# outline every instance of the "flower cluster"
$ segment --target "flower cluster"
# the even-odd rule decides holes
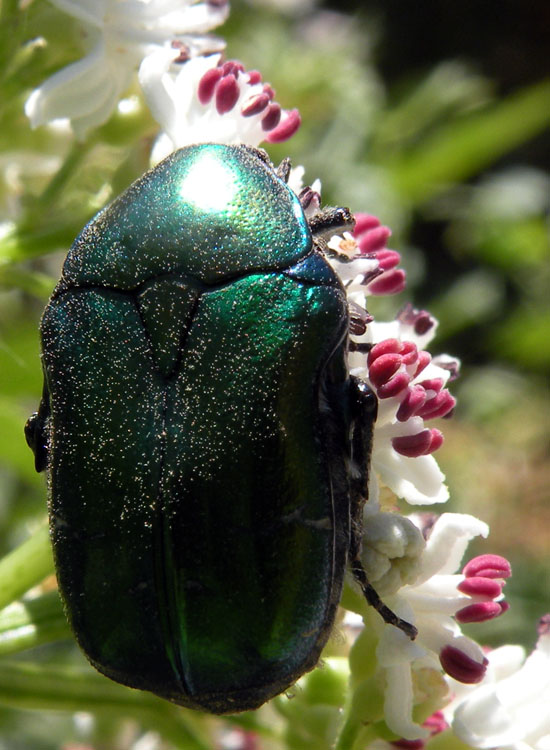
[[[399,253],[386,246],[392,232],[369,213],[356,213],[354,230],[329,239],[325,257],[339,276],[348,296],[350,315],[350,375],[367,383],[377,397],[379,406],[374,432],[368,495],[364,508],[362,562],[370,581],[394,612],[419,630],[414,642],[397,629],[384,624],[349,588],[343,601],[369,622],[363,638],[375,638],[371,650],[376,656],[376,680],[369,671],[369,685],[383,686],[383,721],[397,738],[394,747],[423,747],[428,738],[450,724],[473,747],[515,746],[513,693],[531,679],[548,701],[548,679],[541,679],[534,662],[543,661],[548,676],[549,635],[542,632],[538,650],[506,684],[487,683],[493,659],[461,631],[460,624],[487,621],[507,611],[502,588],[511,571],[508,561],[496,555],[480,555],[459,568],[471,538],[488,535],[488,526],[472,516],[456,514],[403,516],[396,510],[398,499],[413,505],[443,503],[449,498],[444,478],[433,455],[443,444],[443,434],[431,421],[451,416],[456,403],[447,386],[458,375],[459,361],[447,355],[432,357],[426,349],[435,335],[438,322],[426,311],[406,305],[391,322],[377,322],[365,308],[365,298],[402,293],[406,280]],[[30,95],[26,110],[34,127],[60,117],[69,118],[77,136],[106,121],[136,70],[146,102],[162,129],[150,157],[154,163],[178,147],[197,142],[245,143],[253,146],[285,140],[295,133],[301,121],[297,110],[283,110],[258,72],[222,58],[223,42],[205,33],[225,20],[229,5],[223,0],[139,0],[128,4],[107,0],[96,4],[82,0],[51,0],[83,21],[95,43],[86,58],[61,70]],[[321,182],[303,186],[303,168],[295,167],[287,183],[297,193],[308,219],[320,209]],[[433,704],[435,695],[439,704],[424,723],[412,719],[415,706]],[[469,686],[465,699],[453,698],[443,718],[440,710],[449,699],[447,685],[459,696],[458,682]],[[507,731],[485,731],[482,722],[489,715],[504,722]],[[350,672],[356,694],[367,679],[355,662]],[[363,715],[361,721],[372,724],[377,717]],[[550,730],[543,721],[539,735]]]
[[[301,123],[298,110],[284,111],[274,98],[275,93],[271,86],[263,81],[259,71],[246,71],[239,61],[223,61],[220,54],[182,60],[174,48],[162,48],[145,58],[139,69],[139,79],[149,108],[163,129],[155,144],[151,160],[155,164],[175,149],[191,143],[204,142],[241,143],[257,146],[263,141],[272,142],[282,141],[292,136]]]

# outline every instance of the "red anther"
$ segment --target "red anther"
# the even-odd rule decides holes
[[[458,681],[467,684],[475,684],[481,682],[485,675],[488,663],[488,660],[484,657],[481,663],[476,661],[457,648],[450,645],[445,645],[441,651],[439,656],[441,664],[445,672]]]
[[[390,295],[400,293],[406,287],[406,274],[404,270],[400,269],[394,269],[394,270],[386,272],[378,279],[370,284],[369,289],[369,293],[373,295]]]
[[[234,107],[239,97],[239,87],[236,79],[233,74],[228,74],[221,79],[216,88],[216,109],[220,115],[227,113]]]
[[[420,739],[413,740],[401,739],[388,743],[393,747],[398,748],[401,750],[422,750],[426,745],[425,741]]]
[[[381,341],[374,345],[368,354],[367,363],[370,368],[375,359],[383,355],[391,353],[395,353],[399,354],[401,351],[401,343],[398,339],[390,338]]]
[[[271,102],[266,109],[266,113],[262,119],[261,122],[262,129],[265,131],[269,131],[275,128],[279,124],[281,117],[281,108],[279,104],[275,102]]]
[[[426,311],[422,311],[418,316],[417,320],[414,324],[414,330],[417,335],[423,335],[432,328],[435,323],[434,319]]]
[[[301,124],[301,118],[297,109],[293,109],[287,113],[286,117],[274,128],[267,134],[265,139],[269,142],[274,143],[286,141],[298,130]]]
[[[449,726],[442,712],[440,711],[436,711],[431,715],[423,722],[422,726],[430,730],[432,736],[433,736],[445,730]]]
[[[455,619],[462,624],[477,622],[483,622],[492,619],[501,615],[503,611],[500,603],[492,601],[477,602],[460,609],[455,615]]]
[[[260,72],[256,70],[251,70],[253,71],[248,71],[249,83],[250,85],[254,85],[260,83],[262,79],[261,74]]]
[[[431,441],[430,448],[428,452],[432,453],[438,450],[442,445],[444,441],[444,437],[441,431],[434,428],[430,429],[431,437]]]
[[[379,226],[368,231],[365,232],[360,236],[356,238],[362,254],[367,254],[375,252],[384,248],[387,240],[391,235],[391,230],[387,227],[383,226]]]
[[[388,270],[398,265],[401,260],[401,256],[398,252],[384,248],[384,249],[377,251],[372,254],[373,256],[378,262],[380,266],[383,270]]]
[[[510,577],[512,572],[510,563],[507,559],[501,556],[493,554],[486,554],[475,557],[464,566],[462,573],[468,578],[473,577],[483,577],[495,579]]]
[[[401,354],[404,366],[409,367],[417,362],[418,356],[418,351],[416,346],[413,342],[407,341],[403,341],[401,344]]]
[[[425,379],[417,384],[421,386],[427,391],[434,391],[436,394],[440,392],[444,384],[444,380],[441,378],[433,378],[429,379]]]
[[[419,410],[418,415],[419,416],[426,420],[445,416],[455,408],[456,404],[456,399],[452,396],[448,390],[443,390],[432,398],[427,400],[423,407]]]
[[[376,357],[369,365],[369,378],[375,387],[380,387],[390,379],[398,370],[403,362],[400,354],[389,352]],[[369,353],[372,354],[375,348]]]
[[[380,222],[378,218],[372,215],[361,213],[354,213],[355,227],[353,231],[353,235],[356,239],[360,237],[361,234],[380,226]]]
[[[466,578],[457,585],[457,589],[461,592],[469,596],[493,600],[502,594],[502,585],[498,580],[485,577],[478,577],[475,576]]]
[[[410,380],[410,376],[405,372],[399,372],[388,381],[382,385],[377,390],[377,394],[380,399],[384,399],[398,396],[399,394],[409,386]]]
[[[432,358],[428,351],[420,350],[418,354],[418,364],[415,372],[413,377],[417,377],[427,366],[431,362]]]
[[[408,325],[413,326],[414,330],[417,335],[422,335],[432,328],[435,324],[435,320],[426,310],[417,310],[408,302],[397,315],[397,319],[403,323]]]
[[[212,98],[218,81],[222,78],[223,74],[220,67],[215,67],[207,71],[200,79],[197,92],[199,100],[203,105],[207,104]]]
[[[265,93],[271,99],[269,100],[273,100],[275,96],[275,91],[269,84],[265,83],[263,87],[263,93]]]
[[[264,94],[258,94],[251,97],[242,105],[241,114],[246,117],[252,116],[260,113],[269,105],[269,98]]]
[[[403,422],[416,415],[417,411],[422,407],[426,399],[426,394],[424,389],[417,385],[411,385],[408,389],[405,397],[402,401],[396,413],[396,417],[398,421]]]
[[[425,455],[431,452],[432,438],[431,430],[425,429],[418,433],[411,435],[396,437],[392,438],[392,445],[395,451],[404,456],[413,458]]]
[[[245,71],[243,64],[238,61],[229,60],[222,64],[222,71],[224,76],[232,74],[237,78],[240,73]]]
[[[550,612],[540,617],[537,626],[537,633],[539,637],[547,635],[550,631]]]

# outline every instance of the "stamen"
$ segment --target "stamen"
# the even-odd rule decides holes
[[[439,655],[441,664],[445,672],[458,681],[467,684],[475,684],[481,682],[485,675],[488,663],[488,661],[484,656],[481,664],[468,656],[462,651],[457,648],[450,645],[444,646]]]
[[[464,566],[462,573],[468,578],[473,577],[482,577],[496,579],[500,578],[505,579],[511,576],[511,566],[508,560],[501,556],[493,554],[486,554],[475,557]]]
[[[235,76],[231,73],[224,76],[219,82],[215,90],[216,100],[216,109],[220,115],[227,113],[234,107],[239,97],[239,87]]]

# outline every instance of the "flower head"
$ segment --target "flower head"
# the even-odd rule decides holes
[[[398,629],[384,624],[371,612],[366,612],[369,628],[378,631],[379,639],[376,649],[377,662],[385,677],[385,716],[388,726],[401,737],[408,739],[421,739],[428,736],[427,732],[412,721],[411,714],[414,701],[415,683],[424,669],[439,675],[442,669],[456,680],[469,684],[479,683],[485,675],[488,661],[479,645],[461,633],[460,623],[494,618],[508,609],[502,598],[503,580],[511,574],[508,561],[498,556],[488,555],[470,561],[461,572],[457,571],[470,539],[488,535],[487,525],[472,516],[445,513],[433,523],[422,517],[404,518],[398,514],[381,511],[370,499],[365,508],[362,561],[370,581],[395,613],[417,627],[419,636],[412,642]],[[422,529],[429,529],[428,539],[423,540]],[[475,609],[477,617],[469,617]]]
[[[157,162],[173,150],[192,143],[213,141],[230,144],[246,143],[255,147],[263,141],[273,142],[286,140],[298,129],[300,120],[297,110],[284,111],[274,99],[274,92],[270,85],[263,82],[259,71],[246,71],[239,61],[222,61],[220,54],[181,60],[174,49],[164,48],[153,53],[144,60],[139,70],[139,79],[150,109],[164,131],[155,144],[152,161]]]
[[[386,243],[391,235],[391,230],[381,224],[377,218],[368,214],[358,213],[354,216],[356,223],[353,233],[346,232],[342,237],[335,235],[327,245],[333,254],[328,260],[344,282],[348,296],[353,300],[357,295],[361,304],[366,295],[383,295],[399,293],[405,288],[405,270],[396,268],[402,258],[399,253],[386,247]]]
[[[91,49],[85,57],[57,72],[31,94],[26,103],[25,111],[33,127],[61,118],[68,118],[77,136],[82,138],[88,130],[105,122],[115,107],[120,97],[128,87],[134,72],[145,55],[176,39],[189,57],[222,49],[225,44],[220,40],[206,36],[206,32],[222,23],[228,15],[229,6],[226,0],[136,0],[132,2],[120,2],[116,0],[51,0],[57,7],[82,21],[88,33]]]
[[[459,362],[449,357],[434,358],[425,350],[419,348],[419,344],[429,341],[435,333],[437,322],[428,313],[405,308],[392,323],[370,323],[363,334],[352,338],[350,364],[352,373],[370,384],[380,400],[374,435],[372,464],[384,485],[388,486],[395,494],[413,504],[437,503],[446,501],[448,493],[443,476],[431,454],[441,446],[444,437],[438,429],[426,427],[425,422],[436,418],[450,415],[455,405],[455,400],[444,386],[458,371]],[[413,318],[419,323],[416,334]]]

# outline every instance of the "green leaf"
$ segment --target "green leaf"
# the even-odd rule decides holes
[[[449,183],[463,181],[476,174],[502,156],[534,136],[550,124],[550,81],[545,80],[491,105],[479,112],[460,118],[442,127],[413,150],[389,164],[397,190],[411,202],[420,203],[445,189]]]

